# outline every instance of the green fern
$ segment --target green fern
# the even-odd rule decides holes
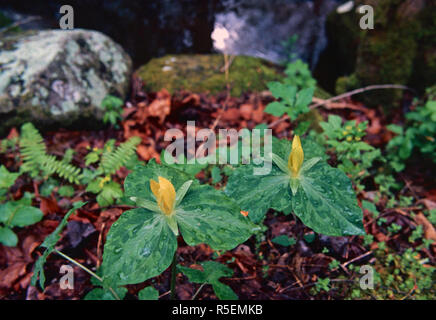
[[[71,183],[80,184],[79,178],[80,180],[81,169],[69,164],[62,161],[57,160],[55,156],[47,155],[44,160],[44,162],[40,164],[42,169],[47,175],[58,174],[62,178],[69,181]]]
[[[20,150],[23,160],[23,164],[21,167],[21,172],[29,172],[32,177],[38,176],[42,170],[43,175],[48,175],[57,174],[62,178],[72,183],[80,184],[79,180],[80,178],[81,169],[74,166],[63,160],[57,160],[55,156],[49,155],[46,152],[46,147],[43,138],[35,127],[30,123],[26,123],[21,127]]]
[[[122,143],[116,148],[114,150],[105,148],[105,150],[102,156],[100,167],[107,176],[113,174],[128,162],[135,153],[137,145],[142,141],[139,137],[133,137],[126,141],[127,142]]]
[[[40,171],[40,165],[44,162],[46,154],[46,147],[44,141],[42,137],[36,128],[30,123],[25,123],[21,128],[21,135],[19,143],[20,148],[20,152],[23,160],[23,164],[20,169],[23,172],[29,172],[32,177],[37,176]]]

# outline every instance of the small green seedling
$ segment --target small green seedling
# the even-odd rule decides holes
[[[182,266],[179,265],[178,268],[184,275],[188,277],[189,281],[193,283],[206,284],[212,285],[214,291],[217,297],[221,300],[236,300],[239,298],[237,296],[231,288],[220,281],[219,280],[224,277],[229,277],[233,276],[233,270],[222,264],[214,261],[207,261],[201,264],[203,271]]]
[[[17,201],[8,201],[4,204],[0,204],[0,243],[6,246],[16,246],[18,242],[18,238],[12,229],[15,227],[25,227],[37,223],[42,219],[43,215],[40,209],[31,206],[32,198],[27,196]],[[2,165],[0,168],[0,200],[4,200],[8,189],[13,185],[20,174],[18,173],[11,173]]]

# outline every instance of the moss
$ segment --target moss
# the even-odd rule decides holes
[[[336,82],[335,92],[338,94],[342,94],[343,93],[348,92],[356,88],[360,87],[360,83],[355,74],[338,78]]]
[[[137,73],[144,82],[147,90],[156,91],[165,88],[171,93],[182,89],[194,92],[204,92],[215,94],[226,90],[226,82],[225,73],[221,70],[224,65],[224,56],[219,54],[201,55],[169,55],[159,58],[152,59],[150,62],[138,69]],[[244,92],[265,90],[267,82],[281,79],[282,75],[278,67],[264,60],[257,58],[242,56],[236,56],[229,69],[229,82],[232,96],[239,96]]]
[[[429,41],[422,41],[421,33],[429,27],[429,23],[424,21],[422,17],[428,9],[422,7],[418,8],[404,0],[388,0],[384,1],[371,1],[367,3],[374,6],[374,30],[363,30],[357,53],[355,72],[351,76],[339,78],[336,83],[336,89],[338,93],[373,84],[384,84],[388,83],[410,85],[415,88],[423,89],[422,84],[411,83],[411,79],[422,77],[419,73],[427,77],[432,73],[423,69],[414,71],[414,66],[421,51],[421,44]],[[369,91],[360,97],[369,106],[381,105],[385,107],[391,106],[402,96],[402,91],[398,90]]]

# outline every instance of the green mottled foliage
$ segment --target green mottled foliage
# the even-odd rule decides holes
[[[240,210],[236,203],[222,193],[209,186],[201,186],[195,181],[191,184],[184,184],[191,179],[187,174],[171,167],[157,164],[152,160],[145,166],[137,166],[133,172],[125,179],[125,193],[140,207],[126,212],[113,224],[107,238],[104,251],[103,262],[104,280],[109,283],[114,283],[118,285],[138,283],[160,274],[170,265],[177,247],[176,234],[180,233],[188,245],[195,245],[201,243],[209,244],[212,248],[228,250],[247,240],[256,228],[249,220],[240,214]],[[150,179],[157,181],[160,176],[170,181],[177,192],[176,200],[177,204],[171,216],[166,215],[160,211],[156,204],[156,200],[150,188]]]
[[[249,212],[249,217],[255,222],[260,222],[269,208],[282,211],[291,207],[293,212],[301,219],[303,223],[317,232],[328,235],[339,236],[357,234],[364,234],[362,219],[362,212],[357,203],[356,197],[349,179],[341,170],[329,166],[322,157],[318,157],[322,150],[311,142],[303,140],[303,149],[305,153],[305,160],[298,178],[292,178],[286,168],[286,164],[291,148],[291,143],[285,140],[279,141],[274,140],[273,145],[273,153],[282,160],[278,162],[280,168],[275,160],[271,171],[268,175],[253,175],[253,165],[241,166],[230,176],[225,192],[236,200],[242,209]]]

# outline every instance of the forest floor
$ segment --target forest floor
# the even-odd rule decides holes
[[[332,237],[316,234],[304,225],[293,215],[286,216],[270,210],[264,222],[266,231],[263,236],[253,236],[245,243],[226,253],[216,252],[206,245],[187,246],[180,237],[178,253],[180,264],[191,267],[212,258],[233,268],[235,276],[221,280],[232,288],[240,299],[330,299],[359,298],[402,299],[435,296],[434,287],[423,293],[417,284],[421,270],[435,265],[436,245],[422,246],[424,238],[436,241],[435,227],[422,212],[436,208],[436,180],[428,176],[428,168],[420,161],[397,177],[404,185],[400,195],[413,197],[414,202],[403,207],[388,207],[383,197],[375,204],[379,214],[377,218],[364,208],[364,225],[369,237],[356,236],[346,237]],[[75,266],[74,290],[61,290],[59,286],[60,267],[68,262],[54,253],[50,255],[45,266],[47,280],[44,292],[30,285],[34,263],[42,251],[38,246],[56,227],[73,202],[80,200],[88,202],[71,219],[56,248],[93,270],[101,265],[104,240],[111,224],[130,207],[122,205],[98,206],[94,195],[85,191],[86,186],[75,186],[73,197],[61,197],[53,191],[48,197],[40,194],[41,181],[34,181],[28,176],[21,176],[12,188],[13,199],[19,199],[26,190],[35,194],[33,205],[40,208],[44,215],[43,220],[37,224],[18,230],[19,243],[17,247],[0,246],[0,299],[82,299],[93,287],[90,276]],[[69,131],[61,129],[43,134],[48,153],[62,156],[67,148],[75,149],[73,164],[84,168],[84,159],[90,148],[101,148],[109,138],[121,142],[133,136],[140,136],[142,141],[136,150],[140,159],[146,161],[154,158],[159,161],[160,153],[169,143],[164,141],[165,131],[171,128],[185,129],[187,120],[195,120],[196,128],[229,129],[252,128],[261,123],[271,124],[279,118],[262,112],[266,105],[274,99],[266,92],[247,94],[239,98],[228,97],[225,93],[212,96],[181,91],[171,96],[164,90],[157,93],[145,93],[134,84],[130,100],[126,103],[119,129],[112,127],[97,131]],[[324,119],[330,114],[336,114],[345,119],[370,122],[365,142],[381,149],[393,135],[385,128],[386,124],[401,120],[401,115],[395,114],[398,119],[386,119],[381,110],[366,109],[362,104],[349,101],[317,107]],[[128,286],[127,299],[134,299],[139,290],[150,284],[159,290],[161,299],[168,299],[170,273],[168,269],[161,275],[142,284]],[[359,288],[359,266],[369,264],[388,285],[378,285],[375,290],[363,290]],[[190,283],[184,275],[177,274],[177,298],[190,300],[201,285]],[[0,162],[11,171],[19,171],[19,150],[11,150],[0,155]],[[292,123],[283,120],[272,128],[275,137],[291,139]],[[211,286],[206,286],[197,294],[197,299],[216,299]],[[281,235],[294,238],[296,243],[288,246],[275,243],[271,240]],[[201,171],[197,176],[200,181],[213,184],[210,172]],[[416,282],[410,291],[403,291],[398,284],[410,280]],[[358,200],[374,198],[373,191],[359,191]],[[122,169],[116,173],[116,178],[121,184],[129,171]],[[423,229],[421,236],[410,241],[411,234],[421,225]],[[217,189],[225,186],[226,176],[214,185]],[[393,223],[402,227],[394,232],[390,227]],[[19,134],[14,128],[9,134],[9,138]],[[334,167],[335,161],[333,156],[330,162]]]

